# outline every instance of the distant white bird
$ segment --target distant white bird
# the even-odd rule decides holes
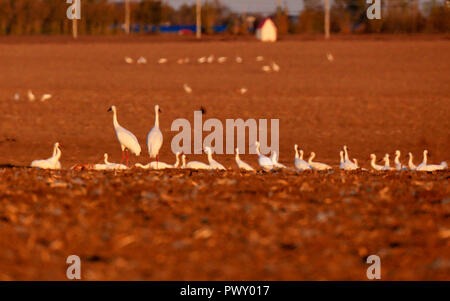
[[[326,55],[328,61],[333,62],[334,61],[334,57],[329,51]]]
[[[28,89],[27,96],[29,101],[31,102],[35,101],[36,97],[35,96],[30,89],[29,91]]]
[[[294,147],[295,152],[294,165],[296,169],[301,171],[310,170],[312,169],[311,165],[303,159],[303,150],[300,150],[300,155],[299,153],[297,144],[295,144]]]
[[[240,90],[239,88],[239,93],[243,95],[247,93],[248,89],[244,87],[243,86]]]
[[[182,168],[192,169],[203,170],[209,170],[211,166],[202,162],[194,161],[188,162],[186,165],[186,157],[183,153],[182,158]]]
[[[243,59],[239,56],[237,56],[235,60],[236,60],[236,63],[242,63],[243,61]]]
[[[192,89],[189,85],[185,83],[183,86],[185,92],[189,94],[193,93],[192,92]]]
[[[147,139],[148,152],[151,160],[152,158],[156,158],[156,162],[160,161],[159,160],[159,151],[163,143],[163,136],[161,131],[159,127],[159,114],[161,111],[159,107],[159,105],[155,105],[154,109],[155,113],[155,121],[154,126],[150,131],[148,134]]]
[[[417,166],[413,163],[413,156],[411,152],[409,152],[408,155],[409,155],[408,168],[411,170],[416,170]]]
[[[400,159],[401,154],[399,150],[396,150],[395,155],[394,161],[395,165],[395,168],[398,170],[406,170],[407,168],[406,166],[401,164]]]
[[[380,171],[385,170],[385,167],[382,165],[380,165],[376,164],[376,155],[374,154],[370,154],[371,162],[371,167],[375,170]]]
[[[20,96],[19,93],[15,93],[14,96],[14,100],[16,101],[20,100]]]
[[[107,111],[113,111],[113,123],[117,138],[120,144],[122,151],[122,158],[121,163],[123,163],[125,149],[127,156],[126,164],[128,167],[129,156],[128,149],[135,155],[139,156],[141,152],[141,148],[137,139],[135,135],[118,124],[116,107],[113,104]]]
[[[254,169],[248,164],[240,159],[239,154],[239,149],[237,148],[234,150],[236,151],[235,160],[237,165],[239,169],[242,169],[248,171],[254,171]]]
[[[415,169],[418,171],[431,171],[444,170],[448,168],[448,164],[444,161],[440,163],[442,164],[427,164],[427,157],[428,151],[426,150],[425,149],[423,153],[424,157],[423,162]]]
[[[262,66],[261,70],[262,68],[262,72],[263,71],[267,73],[269,73],[271,71],[271,67],[267,65],[263,65],[265,66]]]
[[[313,160],[315,157],[316,156],[315,152],[311,152],[310,156],[308,160],[308,163],[313,169],[318,170],[328,170],[332,169],[332,167],[324,163],[317,162],[313,162]]]
[[[385,161],[384,170],[394,170],[392,169],[394,168],[390,167],[390,163],[389,154],[386,153],[383,159],[384,163]]]
[[[44,169],[61,169],[61,165],[59,161],[59,160],[61,156],[61,150],[59,149],[60,145],[57,141],[54,145],[53,154],[50,158],[42,160],[35,160],[31,162],[31,167],[34,167]]]
[[[95,170],[115,170],[119,169],[121,170],[128,169],[128,167],[126,165],[117,163],[113,163],[108,161],[108,155],[106,152],[104,155],[104,164],[95,164],[94,167]]]
[[[129,57],[125,57],[124,59],[127,64],[133,64],[134,60],[133,59]]]
[[[158,64],[164,64],[168,62],[167,58],[161,58],[158,60]]]
[[[340,167],[338,168],[345,170],[354,170],[358,169],[357,165],[354,164],[356,163],[349,161],[351,160],[345,160],[344,157],[344,151],[340,151]]]
[[[427,164],[427,158],[428,150],[424,150],[423,153],[423,160],[416,168],[416,170],[419,170],[424,169]]]
[[[52,98],[52,95],[50,94],[45,94],[41,97],[40,101],[43,102]]]
[[[264,60],[263,56],[257,56],[256,58],[256,62],[257,60],[259,62]]]
[[[274,166],[272,160],[268,157],[261,154],[260,149],[260,144],[257,140],[255,143],[256,147],[256,151],[258,156],[258,163],[264,170],[269,171],[267,170],[272,170]]]
[[[223,165],[219,163],[215,160],[212,157],[212,152],[211,148],[207,146],[206,148],[205,146],[205,151],[207,155],[210,168],[210,169],[217,170],[226,170],[226,169]]]
[[[278,162],[277,153],[276,151],[272,151],[272,155],[271,159],[273,163],[273,166],[276,168],[287,168],[286,166]]]
[[[147,59],[144,57],[142,56],[138,58],[137,63],[138,64],[147,64]]]
[[[135,167],[137,167],[145,169],[159,169],[157,170],[169,169],[178,168],[179,164],[179,158],[180,152],[177,152],[176,155],[176,161],[174,165],[162,162],[158,162],[154,161],[149,163],[145,165],[138,163],[135,164]]]
[[[207,62],[208,63],[213,63],[214,59],[214,55],[210,55],[209,57],[208,55]]]
[[[220,57],[217,59],[217,62],[221,64],[226,62],[227,61],[227,57],[222,57],[224,56]]]
[[[346,168],[344,169],[349,170],[355,170],[359,168],[349,159],[348,153],[348,149],[346,145],[343,146],[344,154],[344,160]]]
[[[278,66],[275,62],[272,62],[272,70],[276,72],[279,72],[280,70],[279,64]]]
[[[177,64],[184,64],[184,59],[181,58],[177,60]]]
[[[201,57],[197,60],[198,62],[198,63],[202,64],[206,62],[207,60],[207,58],[205,57]]]

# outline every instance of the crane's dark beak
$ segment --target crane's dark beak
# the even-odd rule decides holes
[[[159,111],[157,112],[162,113],[162,110],[160,109],[157,110]]]
[[[108,112],[112,111],[112,107],[111,107],[106,111]]]

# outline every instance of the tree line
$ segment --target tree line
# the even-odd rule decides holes
[[[387,33],[450,32],[450,1],[429,0],[424,3],[417,0],[398,0],[382,1],[382,20],[368,20],[365,15],[367,5],[365,0],[334,0],[331,9],[331,31],[335,33]],[[0,35],[67,34],[71,33],[71,21],[66,18],[66,11],[69,6],[65,0],[0,0]],[[165,2],[158,0],[131,0],[131,23],[136,32],[145,32],[149,25],[195,25],[195,5],[183,5],[176,9]],[[79,25],[79,34],[117,34],[123,32],[124,14],[124,4],[105,0],[81,0],[81,19]],[[271,16],[277,25],[280,34],[301,33],[313,34],[323,32],[324,10],[320,0],[303,0],[304,8],[298,16],[291,16],[286,7],[278,7]],[[250,34],[259,20],[264,17],[261,15],[237,13],[230,10],[218,0],[211,0],[202,4],[202,16],[203,32],[212,34],[214,25],[226,25],[230,34]]]

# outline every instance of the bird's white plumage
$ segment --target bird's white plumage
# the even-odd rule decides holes
[[[31,162],[31,167],[34,167],[44,169],[61,169],[61,165],[59,161],[59,160],[61,156],[61,151],[59,148],[59,144],[58,142],[54,144],[54,147],[52,157],[51,157],[47,159],[39,160],[35,160]]]
[[[254,169],[248,164],[240,159],[239,154],[239,149],[237,148],[234,150],[236,151],[235,160],[237,165],[239,169],[242,169],[248,171],[254,171]]]
[[[256,147],[256,151],[258,155],[258,163],[262,169],[263,168],[265,170],[272,170],[274,166],[272,160],[268,157],[261,154],[260,149],[260,144],[257,140],[255,143]]]
[[[163,136],[161,131],[159,127],[159,105],[155,105],[154,109],[155,111],[155,121],[154,126],[149,132],[147,137],[147,141],[148,151],[150,158],[156,158],[163,143]]]
[[[210,147],[205,147],[205,151],[207,155],[210,168],[210,169],[217,170],[226,170],[226,169],[223,165],[219,163],[215,160],[212,157],[212,151]]]
[[[277,153],[276,151],[272,151],[272,155],[271,159],[273,163],[273,166],[276,168],[287,168],[286,166],[278,162]]]
[[[308,160],[308,164],[313,168],[311,169],[320,170],[328,170],[332,169],[332,167],[324,163],[317,162],[313,162],[314,157],[315,159],[316,154],[313,152],[312,151]]]
[[[141,152],[141,148],[137,139],[135,135],[126,129],[121,126],[118,122],[117,117],[117,111],[115,106],[114,105],[109,109],[113,111],[113,123],[117,138],[121,146],[122,152],[126,149],[130,150],[135,155],[139,156]]]
[[[416,170],[417,166],[413,163],[413,156],[411,152],[408,153],[409,157],[408,164],[408,168],[411,170]]]
[[[383,165],[380,165],[376,164],[376,156],[375,154],[371,154],[370,156],[371,160],[371,167],[375,170],[380,171],[385,170]]]
[[[303,150],[300,150],[300,155],[299,153],[297,144],[295,144],[294,147],[295,152],[294,165],[296,169],[301,171],[310,170],[312,169],[311,165],[303,159]]]
[[[197,161],[193,161],[186,163],[186,157],[183,153],[182,158],[182,168],[189,169],[208,170],[210,169],[210,165],[206,164],[202,162]]]

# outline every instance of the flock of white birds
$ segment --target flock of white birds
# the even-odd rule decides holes
[[[205,170],[227,170],[223,165],[213,159],[213,153],[211,148],[207,146],[204,149],[207,156],[208,163],[196,161],[186,162],[186,155],[178,152],[175,154],[176,160],[174,164],[170,164],[159,161],[159,152],[163,143],[163,136],[159,126],[159,114],[161,111],[158,105],[155,105],[155,122],[147,137],[147,149],[151,162],[146,165],[138,163],[134,167],[146,169],[171,169],[175,168]],[[129,157],[129,152],[138,156],[141,154],[141,147],[135,135],[131,132],[120,125],[117,116],[117,110],[115,106],[111,106],[108,111],[113,111],[113,124],[122,152],[122,159],[121,163],[113,163],[108,161],[108,154],[104,154],[104,163],[90,165],[89,167],[96,170],[121,170],[128,169]],[[428,164],[427,159],[428,150],[423,151],[423,162],[417,166],[413,164],[413,156],[409,152],[409,158],[408,165],[402,165],[400,161],[400,151],[396,150],[393,168],[390,165],[389,153],[384,156],[384,165],[376,165],[376,155],[371,153],[371,167],[377,171],[403,170],[430,171],[443,170],[448,168],[446,161],[439,164]],[[317,170],[321,171],[334,169],[327,164],[313,161],[315,157],[315,152],[311,153],[307,161],[303,158],[304,154],[303,150],[299,150],[297,144],[293,146],[295,151],[294,164],[294,170],[300,171]],[[281,169],[292,169],[278,162],[277,153],[273,150],[270,157],[263,155],[260,150],[260,145],[257,140],[255,143],[258,160],[259,170],[270,171]],[[31,163],[31,166],[43,169],[61,169],[61,165],[60,160],[61,156],[60,143],[55,143],[52,157],[44,160],[36,160]],[[344,146],[342,151],[340,151],[340,163],[339,168],[343,170],[367,170],[360,168],[356,159],[350,160],[347,146]],[[238,168],[247,171],[255,171],[255,168],[240,159],[239,154],[239,149],[236,148],[235,160]],[[125,158],[126,153],[126,164],[123,165]],[[180,164],[180,154],[181,156],[181,167]]]
[[[163,143],[163,136],[159,126],[159,119],[160,107],[155,105],[155,124],[148,134],[147,139],[148,154],[151,162],[145,165],[139,163],[135,164],[135,168],[152,169],[171,169],[176,168],[206,170],[226,170],[226,168],[212,157],[213,153],[211,147],[204,147],[208,163],[196,161],[186,162],[186,154],[175,153],[175,164],[170,164],[159,161],[159,152]],[[141,155],[141,147],[135,135],[120,125],[117,118],[117,110],[115,106],[111,106],[108,111],[113,111],[113,124],[122,152],[122,158],[121,163],[113,163],[108,161],[108,154],[104,153],[104,163],[88,165],[88,167],[97,170],[121,170],[128,169],[129,157],[129,152],[137,156]],[[427,171],[443,170],[448,168],[447,163],[435,164],[428,164],[427,160],[428,150],[423,151],[423,160],[417,167],[413,162],[413,156],[410,152],[407,166],[400,163],[400,150],[395,151],[394,167],[390,166],[389,153],[383,157],[384,165],[377,165],[375,153],[370,155],[371,160],[370,165],[376,171],[404,170]],[[301,171],[315,170],[324,171],[333,169],[330,165],[314,161],[316,154],[312,151],[307,161],[303,158],[304,153],[297,144],[293,146],[295,151],[294,164],[294,170]],[[270,157],[263,155],[260,150],[260,144],[256,140],[255,144],[260,170],[269,171],[280,169],[292,169],[278,162],[278,154],[273,150]],[[45,169],[61,169],[61,152],[59,143],[55,143],[52,157],[44,160],[34,160],[30,166]],[[346,145],[340,153],[340,160],[339,169],[346,170],[368,170],[359,166],[356,158],[350,161]],[[223,56],[217,58],[213,55],[200,57],[196,60],[200,64],[216,62],[220,64],[227,62],[228,58]],[[247,171],[256,171],[253,167],[239,158],[239,148],[235,148],[235,160],[238,168]],[[279,72],[280,68],[273,60],[270,64],[261,66],[264,72]],[[177,64],[186,64],[190,62],[190,57],[177,59]],[[147,59],[142,56],[136,60],[136,64],[147,64]],[[192,89],[187,83],[182,86],[187,94],[192,93]],[[159,58],[157,64],[168,64],[168,58]],[[135,60],[130,57],[124,57],[125,63],[134,64]],[[33,102],[36,98],[32,92],[28,90],[28,99]],[[51,94],[44,94],[41,98],[42,102],[51,98]],[[331,53],[327,53],[326,57],[329,62],[333,62],[334,58]],[[235,56],[235,62],[240,64],[244,60],[239,56]],[[264,56],[257,56],[255,61],[260,62],[264,61]],[[243,87],[238,91],[242,94],[247,93],[247,88]],[[123,164],[126,155],[126,164]]]
[[[222,56],[216,57],[212,54],[208,56],[204,56],[200,57],[196,60],[198,64],[211,64],[215,62],[223,64],[229,61],[228,57]],[[274,72],[279,72],[281,68],[276,62],[272,61],[264,65],[261,68],[262,71],[267,73]],[[136,60],[126,55],[123,60],[128,64],[133,64],[136,62],[137,65],[147,64],[147,60],[145,57],[141,56]],[[180,65],[190,63],[191,59],[188,57],[183,58],[176,59],[176,63]],[[186,82],[183,86],[184,91],[188,94],[192,94],[193,90]],[[165,64],[170,61],[166,58],[159,58],[157,61],[158,64]],[[237,92],[243,95],[249,91],[246,87],[243,87],[237,90]],[[239,64],[243,63],[243,58],[237,55],[234,60],[234,61]],[[264,56],[258,56],[254,59],[258,62],[264,62]],[[327,56],[328,60],[331,61],[330,56],[332,57],[332,55],[328,53]]]
[[[44,102],[52,98],[52,95],[48,93],[43,94],[40,98],[36,97],[36,95],[30,90],[28,90],[26,96],[29,101],[32,102],[36,101],[38,99],[42,102]],[[15,93],[13,97],[13,98],[15,101],[19,101],[20,99],[20,95],[19,93]]]

